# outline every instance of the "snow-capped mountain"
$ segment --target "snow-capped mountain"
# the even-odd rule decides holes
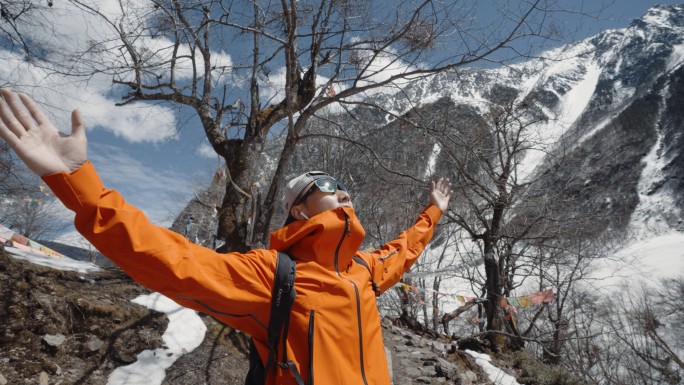
[[[548,118],[531,129],[538,147],[528,151],[518,167],[519,177],[534,179],[538,185],[557,189],[555,199],[573,198],[585,213],[600,214],[600,229],[632,229],[632,235],[642,237],[664,233],[670,230],[684,231],[682,212],[684,205],[684,113],[684,5],[656,6],[624,29],[608,30],[590,38],[544,53],[541,58],[498,69],[462,69],[417,80],[393,95],[379,95],[374,99],[389,113],[365,112],[366,121],[383,126],[367,134],[387,148],[411,147],[415,155],[402,160],[390,152],[386,158],[387,163],[399,162],[418,175],[426,166],[415,159],[428,159],[434,151],[434,142],[419,139],[422,134],[405,129],[395,117],[419,114],[425,122],[449,110],[449,124],[465,131],[494,106],[534,96],[535,107]],[[440,167],[448,173],[449,165],[443,163]]]

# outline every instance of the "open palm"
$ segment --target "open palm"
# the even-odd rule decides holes
[[[429,202],[438,206],[444,213],[448,207],[449,201],[452,195],[451,184],[450,179],[441,178],[436,182],[432,180],[429,193]]]
[[[87,158],[87,143],[83,121],[79,111],[75,109],[72,113],[72,126],[71,135],[66,135],[60,132],[50,121],[38,105],[28,95],[20,94],[18,99],[12,91],[1,88],[0,93],[3,99],[0,103],[0,137],[7,142],[20,158],[34,173],[41,176],[62,171],[71,172],[84,163]]]

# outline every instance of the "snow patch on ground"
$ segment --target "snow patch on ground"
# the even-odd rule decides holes
[[[171,366],[177,359],[198,347],[203,340],[206,330],[206,326],[195,311],[184,308],[166,297],[158,293],[153,294],[140,296],[131,301],[153,310],[166,313],[169,320],[168,327],[162,337],[165,344],[164,348],[144,351],[137,355],[138,360],[133,364],[117,368],[109,376],[107,385],[161,385],[165,377],[165,369]]]
[[[639,273],[650,280],[660,278],[670,278],[679,275],[684,274],[684,233],[673,231],[672,232],[637,242],[633,243],[616,253],[616,257],[635,257],[639,262],[638,266],[640,269]]]
[[[431,178],[435,175],[436,171],[436,164],[440,153],[442,148],[439,142],[435,142],[429,158],[427,164],[425,172],[425,178],[427,179]]]
[[[657,141],[650,151],[643,159],[644,166],[637,187],[639,202],[631,217],[628,232],[638,240],[646,239],[673,231],[663,213],[669,213],[674,216],[679,216],[679,213],[673,212],[677,210],[676,202],[672,196],[657,187],[662,185],[665,177],[662,171],[667,165],[667,160],[659,154],[662,147],[662,135],[659,131]]]
[[[28,261],[40,265],[64,271],[73,271],[81,273],[88,273],[101,270],[100,267],[92,263],[75,260],[68,257],[62,257],[60,258],[47,256],[41,253],[23,250],[13,247],[5,246],[5,250],[14,258]]]
[[[670,71],[674,69],[680,65],[684,62],[684,43],[679,45],[674,45],[672,53],[668,59],[666,66],[666,71]]]
[[[548,152],[555,147],[562,136],[575,122],[585,110],[594,92],[602,71],[600,67],[591,61],[586,66],[586,71],[583,77],[570,90],[560,97],[559,106],[555,118],[545,123],[541,123],[532,128],[531,142],[541,144],[536,148],[528,151],[519,168],[519,174],[523,181],[531,175],[536,167],[541,163]],[[576,60],[571,63],[561,62],[551,67],[545,76],[562,73],[580,65]]]
[[[595,261],[592,273],[593,280],[589,281],[592,289],[599,291],[610,290],[619,292],[626,285],[633,286],[643,280],[650,285],[661,279],[672,278],[684,275],[684,233],[672,231],[669,233],[643,240],[636,240],[617,250],[611,256]]]
[[[487,375],[492,382],[496,385],[522,385],[516,381],[515,377],[509,375],[500,369],[496,367],[491,364],[491,359],[488,355],[475,352],[471,350],[465,350],[465,352],[474,358],[476,362],[483,370]]]

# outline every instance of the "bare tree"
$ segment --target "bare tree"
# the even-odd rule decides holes
[[[47,0],[44,2],[40,2],[33,0],[4,0],[0,2],[0,43],[6,48],[16,51],[22,52],[28,60],[32,60],[46,47],[38,46],[29,38],[30,34],[27,32],[38,27],[43,28],[47,25],[52,16],[49,10],[53,5],[53,0]]]
[[[572,319],[587,302],[587,296],[583,288],[595,279],[591,275],[596,261],[609,258],[606,254],[609,242],[605,239],[593,239],[585,235],[580,239],[574,230],[572,235],[556,232],[553,238],[544,239],[531,247],[526,258],[527,262],[521,265],[521,275],[538,282],[536,286],[538,290],[553,288],[555,301],[544,303],[530,311],[521,311],[517,318],[516,326],[511,328],[517,336],[525,341],[532,341],[537,344],[536,349],[541,352],[540,357],[549,363],[560,364],[570,355],[567,345],[578,339],[587,339],[591,342],[593,337],[582,336]],[[590,234],[592,227],[576,224],[574,226],[583,227]],[[588,342],[581,340],[581,345]],[[570,229],[574,227],[565,225]]]
[[[518,178],[519,165],[527,151],[534,149],[537,144],[530,139],[530,132],[535,125],[545,122],[547,118],[529,97],[522,101],[512,100],[502,105],[493,105],[487,114],[481,118],[470,112],[474,121],[468,126],[455,130],[448,124],[435,129],[442,145],[442,153],[453,168],[457,181],[455,185],[456,198],[467,203],[467,210],[453,212],[451,216],[456,225],[467,232],[472,240],[477,243],[483,258],[485,274],[484,286],[487,294],[485,306],[487,321],[487,330],[491,331],[488,337],[494,349],[503,350],[507,347],[504,336],[505,325],[501,302],[512,290],[510,277],[514,275],[520,253],[517,249],[520,241],[532,236],[530,233],[540,221],[540,217],[515,221],[511,212],[514,205],[518,204],[523,190],[529,183]],[[455,116],[443,118],[444,122],[463,121]],[[456,108],[444,114],[459,113]]]
[[[578,289],[568,301],[572,310],[567,313],[570,335],[564,343],[561,364],[588,382],[621,385],[654,384],[680,384],[683,378],[681,350],[684,345],[682,338],[682,320],[684,316],[682,304],[682,277],[652,282],[630,282],[612,292]]]
[[[0,141],[0,196],[7,198],[24,195],[31,190],[35,191],[35,188],[31,189],[28,180],[30,180],[30,174],[28,170],[10,151],[6,143]]]
[[[681,355],[681,342],[674,336],[681,335],[681,325],[684,315],[681,311],[683,302],[680,296],[683,294],[684,282],[681,278],[662,282],[660,290],[644,286],[636,287],[627,287],[607,305],[610,310],[607,316],[607,322],[614,337],[628,353],[620,363],[626,374],[620,381],[634,383],[652,383],[681,384],[684,372],[684,359]],[[665,323],[671,323],[673,327],[667,328]],[[672,314],[669,310],[675,310]]]
[[[297,144],[311,118],[333,105],[350,106],[372,91],[416,77],[454,69],[480,61],[503,61],[521,56],[522,39],[548,35],[551,30],[546,23],[551,12],[546,0],[510,1],[498,9],[505,17],[493,16],[493,22],[483,25],[469,16],[476,10],[476,3],[466,5],[456,2],[415,1],[398,3],[379,1],[340,0],[263,2],[246,0],[233,2],[158,0],[143,3],[119,0],[120,12],[99,9],[96,4],[80,0],[70,0],[84,11],[98,16],[116,38],[91,41],[86,50],[65,58],[72,65],[54,69],[71,75],[89,77],[97,73],[108,74],[123,93],[123,104],[138,102],[167,102],[188,108],[196,114],[213,149],[225,159],[227,180],[225,197],[219,210],[219,237],[226,239],[226,249],[245,250],[253,244],[266,245],[283,183]],[[284,137],[275,172],[268,174],[259,199],[249,191],[256,178],[263,177],[264,145],[267,139],[282,132]],[[257,206],[257,217],[248,226],[250,207]]]
[[[50,197],[44,196],[40,193],[35,193],[21,197],[15,197],[0,204],[0,223],[3,223],[18,233],[28,238],[35,240],[46,240],[59,233],[69,221],[65,217],[64,213],[60,211],[62,207],[54,197]]]

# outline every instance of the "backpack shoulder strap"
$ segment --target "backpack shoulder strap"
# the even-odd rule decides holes
[[[270,350],[268,360],[265,366],[265,374],[271,369],[277,356],[278,344],[283,327],[289,319],[290,311],[297,293],[294,289],[294,282],[296,274],[296,263],[287,253],[278,252],[271,301],[271,306],[270,317],[268,327],[268,342]]]
[[[367,269],[370,275],[370,279],[372,287],[377,297],[378,296],[382,293],[379,287],[375,281],[374,281],[372,272],[369,265],[368,266],[367,262],[357,255],[356,254],[353,258],[354,261],[363,266]]]
[[[244,385],[263,385],[269,371],[273,369],[276,360],[278,356],[278,345],[282,335],[283,361],[277,364],[284,369],[291,369],[298,385],[305,385],[294,364],[287,360],[286,349],[286,343],[290,314],[296,295],[294,284],[296,276],[296,262],[286,253],[278,252],[271,299],[271,309],[267,332],[269,353],[265,367],[261,362],[253,342],[250,343],[250,368]]]

